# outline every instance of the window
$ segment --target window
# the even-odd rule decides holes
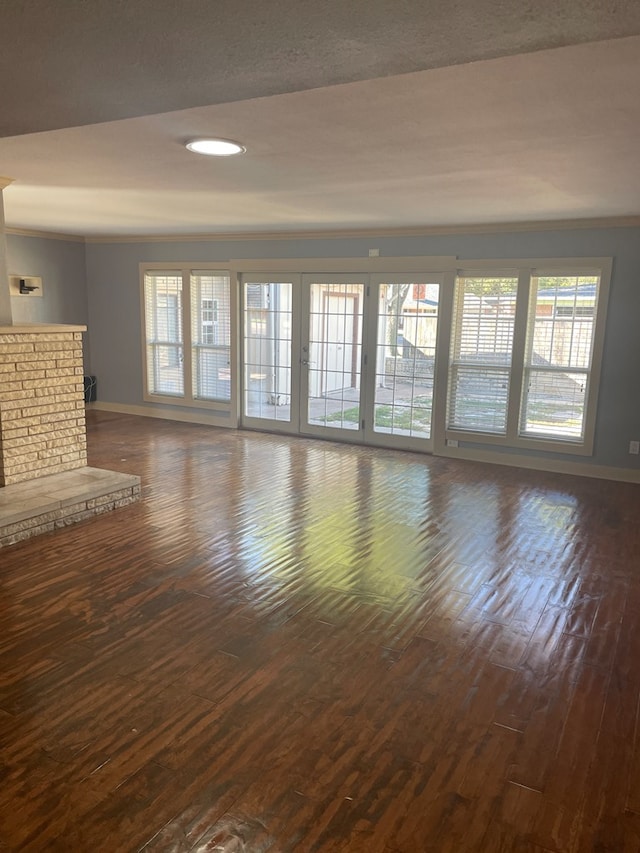
[[[517,277],[459,277],[457,285],[454,312],[454,330],[450,369],[449,424],[450,428],[501,434],[506,434],[515,316],[515,309],[518,281]]]
[[[150,394],[182,396],[184,392],[184,383],[182,367],[183,357],[182,316],[182,275],[173,273],[146,274],[144,281],[144,301],[145,315],[147,386]]]
[[[479,275],[458,275],[455,290],[447,398],[447,437],[514,446],[525,446],[585,453],[591,452],[595,422],[597,380],[594,376],[594,364],[598,365],[602,345],[604,314],[602,308],[603,268],[596,270],[527,270]]]
[[[192,393],[194,399],[205,400],[230,400],[230,337],[231,333],[230,310],[230,288],[228,275],[203,271],[193,271],[190,278],[190,287],[192,322]]]
[[[594,337],[595,316],[600,276],[532,276],[527,335],[520,431],[521,435],[535,435],[580,440],[584,437],[585,402],[590,378]]]
[[[146,270],[143,279],[146,371],[146,393],[152,397],[178,397],[186,404],[202,401],[229,401],[231,394],[230,370],[231,314],[230,280],[228,274],[216,271],[175,269],[171,271]],[[185,350],[191,357],[185,359]]]
[[[348,259],[353,273],[295,273],[295,280],[242,275],[239,261],[230,262],[234,275],[206,263],[141,264],[144,325],[144,397],[151,401],[211,410],[229,425],[256,419],[278,420],[311,435],[328,425],[352,431],[353,439],[420,447],[448,453],[447,447],[460,447],[459,455],[486,458],[491,447],[516,460],[518,449],[534,458],[538,454],[588,455],[593,452],[611,262],[609,258],[470,260],[456,272],[459,261],[452,257],[440,259],[442,271],[430,276],[399,272],[357,273],[361,259]],[[335,260],[325,266],[341,268],[346,259]],[[406,265],[415,270],[416,258]]]

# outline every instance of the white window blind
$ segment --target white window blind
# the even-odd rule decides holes
[[[514,277],[490,277],[459,277],[457,281],[449,377],[448,416],[448,428],[487,433],[506,434],[518,279]]]
[[[599,275],[577,276],[541,276],[532,277],[520,427],[521,435],[581,440],[584,436],[585,407],[591,372],[596,310],[600,280]]]
[[[230,399],[231,300],[229,275],[195,271],[191,275],[191,329],[192,351],[192,391],[194,399],[226,401]]]
[[[183,364],[182,305],[182,278],[180,274],[157,272],[146,272],[144,279],[144,288],[147,376],[148,389],[150,393],[177,396],[184,396]]]

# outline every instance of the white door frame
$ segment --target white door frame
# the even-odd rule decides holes
[[[355,272],[353,259],[346,274],[338,272],[338,262],[327,265],[318,260],[319,273],[300,272],[305,262],[289,260],[281,270],[257,270],[242,271],[243,263],[238,263],[239,342],[238,349],[240,364],[239,424],[244,427],[296,435],[307,435],[347,442],[365,443],[382,447],[392,447],[428,452],[445,448],[446,383],[448,368],[451,318],[453,309],[454,269],[446,269],[451,264],[429,263],[443,259],[422,258],[423,264],[406,264],[406,259],[385,258],[384,268],[388,273],[375,272],[367,259],[359,260],[363,271]],[[436,344],[431,435],[430,439],[376,432],[374,426],[375,385],[378,324],[379,284],[409,282],[440,284]],[[359,394],[360,420],[357,430],[308,424],[309,360],[310,287],[311,283],[364,284],[363,292],[361,345],[359,358],[360,382]],[[245,415],[245,337],[244,285],[248,283],[292,283],[291,391],[290,419],[285,421]],[[331,272],[321,270],[325,266],[334,266]],[[285,271],[296,266],[299,271]]]
[[[432,452],[434,448],[434,437],[438,432],[437,426],[440,419],[444,426],[444,410],[442,406],[442,395],[438,394],[439,387],[446,381],[446,372],[448,368],[448,337],[443,331],[443,310],[446,314],[448,304],[452,297],[452,288],[443,272],[428,272],[423,271],[406,273],[372,274],[369,279],[371,292],[370,303],[372,307],[368,320],[367,343],[367,359],[370,365],[371,384],[368,390],[367,400],[368,404],[365,414],[365,443],[372,445],[428,452]],[[419,437],[375,431],[375,409],[378,331],[380,296],[380,287],[385,284],[410,284],[437,284],[439,288],[433,378],[432,413],[429,438]]]

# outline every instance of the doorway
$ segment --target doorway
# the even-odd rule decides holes
[[[282,276],[253,276],[241,280],[243,361],[241,374],[243,378],[241,422],[243,426],[381,445],[431,449],[440,301],[442,286],[441,276],[418,274],[396,276],[306,274]]]

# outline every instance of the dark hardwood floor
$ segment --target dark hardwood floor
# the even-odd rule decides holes
[[[365,853],[640,851],[640,759],[638,723],[640,676],[640,487],[325,443],[93,412],[88,415],[89,464],[142,475],[141,503],[0,551],[0,850],[33,852],[222,851],[229,853],[361,851]]]

